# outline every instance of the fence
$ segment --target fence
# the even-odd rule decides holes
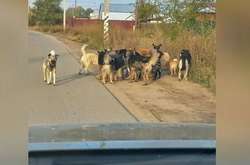
[[[94,25],[103,24],[104,21],[99,19],[95,19],[81,18],[69,18],[71,19],[67,19],[67,26],[70,27],[85,26]],[[133,30],[133,29],[135,25],[135,21],[123,20],[110,20],[110,24],[111,28],[122,28],[128,30]]]

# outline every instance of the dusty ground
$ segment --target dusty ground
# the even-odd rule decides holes
[[[123,81],[117,82],[112,85],[110,84],[106,85],[107,88],[113,95],[115,97],[140,121],[145,122],[157,122],[180,123],[215,123],[216,119],[216,102],[214,94],[198,84],[186,81],[179,82],[176,77],[171,77],[167,75],[162,78],[162,79],[145,86],[143,82],[137,82],[131,83],[127,81]],[[78,59],[79,59],[81,55],[80,50],[80,44],[66,39],[62,35],[56,34],[57,38],[65,43],[68,47],[71,55]]]

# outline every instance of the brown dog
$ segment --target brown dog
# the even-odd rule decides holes
[[[111,67],[110,62],[111,58],[110,60],[110,55],[108,54],[104,56],[104,65],[102,65],[101,70],[101,78],[103,83],[106,84],[107,80],[112,84],[113,83],[113,79],[112,66]]]
[[[170,61],[169,65],[171,74],[171,76],[173,76],[177,75],[178,61],[177,57],[176,59],[175,57],[174,59]]]

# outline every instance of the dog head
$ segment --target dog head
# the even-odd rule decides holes
[[[152,45],[155,50],[159,51],[162,45],[163,44],[156,45],[153,43]]]
[[[108,50],[107,49],[103,49],[105,50],[97,51],[97,52],[99,56],[105,56],[103,55],[107,54]]]
[[[52,50],[51,52],[50,50],[50,54],[49,52],[47,59],[48,57],[48,62],[50,67],[53,68],[56,66],[56,63],[59,55],[56,54],[54,50]]]
[[[182,49],[180,55],[180,57],[184,55],[187,56],[185,55],[190,55],[190,53],[188,49]]]

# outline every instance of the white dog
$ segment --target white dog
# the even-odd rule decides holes
[[[86,51],[86,47],[89,45],[85,44],[84,44],[81,49],[82,55],[81,60],[80,58],[80,63],[81,67],[79,73],[80,74],[82,73],[82,69],[84,69],[86,75],[89,71],[90,64],[91,65],[98,65],[98,55],[94,53],[87,53]]]
[[[43,77],[45,82],[47,82],[47,84],[51,84],[53,80],[53,85],[57,84],[56,83],[56,65],[58,54],[57,56],[54,50],[53,50],[51,51],[50,52],[47,57],[44,61],[42,65]]]

